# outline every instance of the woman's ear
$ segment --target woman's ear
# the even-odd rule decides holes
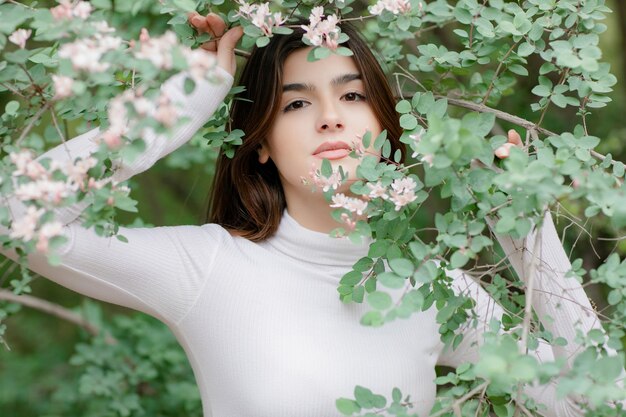
[[[263,142],[258,148],[257,150],[258,154],[258,159],[259,163],[264,164],[268,161],[270,156],[269,151],[265,142]]]

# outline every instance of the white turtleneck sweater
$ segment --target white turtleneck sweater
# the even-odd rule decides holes
[[[52,268],[42,255],[31,255],[30,266],[35,271],[60,284],[85,295],[148,313],[167,323],[187,353],[199,386],[205,417],[325,417],[339,415],[334,402],[339,397],[351,397],[357,384],[390,398],[393,387],[398,387],[415,402],[412,411],[426,417],[436,399],[435,364],[455,366],[477,359],[484,326],[465,326],[465,341],[454,351],[444,351],[438,332],[435,308],[374,328],[359,324],[360,317],[370,308],[366,305],[340,303],[336,289],[340,279],[360,257],[367,255],[369,242],[358,245],[301,227],[286,211],[275,235],[259,244],[231,235],[219,225],[119,229],[128,242],[97,236],[93,231],[84,229],[77,218],[85,206],[78,205],[57,210],[57,218],[66,224],[67,243],[61,251],[62,265]],[[573,360],[575,325],[587,330],[597,326],[597,319],[581,286],[574,280],[566,280],[562,274],[571,268],[549,216],[543,229],[543,243],[533,306],[540,316],[554,319],[545,323],[555,336],[565,337],[570,343],[564,348],[542,347],[538,354],[540,360],[552,360],[555,354]],[[209,118],[232,86],[232,77],[221,69],[222,82],[216,86],[201,81],[190,96],[183,94],[183,74],[174,77],[162,86],[191,121],[175,131],[173,137],[148,136],[146,152],[131,163],[124,163],[114,176],[119,182],[151,167],[157,160],[185,143]],[[481,324],[501,315],[503,311],[483,289],[460,271],[451,271],[456,289],[475,298]],[[557,400],[552,386],[526,390],[533,398],[547,406],[546,416],[582,416],[572,399]],[[97,128],[67,142],[71,158],[87,156],[96,149]],[[515,249],[523,244],[504,237],[500,242],[521,277],[531,254]],[[69,157],[64,147],[57,147],[41,157],[65,160]],[[9,201],[15,217],[25,209],[17,200]],[[395,290],[392,295],[397,298],[402,291]],[[532,237],[525,247],[533,248]]]

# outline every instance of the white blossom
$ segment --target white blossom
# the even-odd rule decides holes
[[[358,215],[361,215],[367,210],[368,204],[366,201],[356,198],[346,196],[342,193],[339,193],[332,196],[332,202],[329,207],[338,208],[343,208],[349,211]]]
[[[410,0],[378,0],[377,3],[369,8],[370,12],[375,15],[379,15],[385,10],[389,11],[395,15],[400,14],[404,14],[410,12],[411,8]]]
[[[74,83],[73,79],[69,77],[56,75],[52,75],[53,84],[55,93],[54,98],[57,99],[61,99],[69,97],[72,95],[72,88]]]
[[[67,165],[65,166],[64,171],[67,177],[67,185],[72,191],[76,191],[79,189],[83,191],[85,190],[85,183],[88,182],[88,171],[97,165],[97,160],[92,157],[86,157],[75,161],[74,163],[68,161]]]
[[[262,31],[265,36],[270,37],[272,36],[272,28],[281,26],[287,19],[282,17],[281,12],[271,13],[269,7],[269,3],[253,4],[246,3],[245,1],[239,1],[239,9],[236,16],[240,16],[248,20]]]
[[[39,220],[45,212],[43,209],[38,209],[33,206],[29,206],[25,214],[19,219],[12,221],[11,228],[10,237],[16,239],[21,239],[26,242],[32,240],[35,234]]]
[[[367,183],[368,188],[370,188],[370,191],[368,195],[371,198],[381,198],[385,200],[389,198],[388,194],[387,193],[387,189],[379,182],[374,183],[376,184],[371,183]]]
[[[171,69],[173,64],[171,49],[178,44],[178,41],[176,35],[170,31],[165,32],[162,36],[156,37],[150,37],[146,29],[143,27],[140,37],[140,48],[135,54],[136,58],[149,60],[156,68],[168,70]]]
[[[309,17],[310,25],[302,25],[301,28],[305,31],[304,38],[308,40],[313,46],[324,46],[332,50],[337,49],[340,30],[337,26],[339,20],[335,14],[328,16],[324,19],[324,10],[322,6],[316,6],[312,11]]]
[[[172,103],[168,96],[164,93],[162,93],[158,100],[158,105],[156,110],[153,116],[155,120],[167,127],[172,127],[175,123],[177,121],[178,113],[175,107]]]
[[[64,181],[52,180],[45,178],[18,185],[15,190],[15,196],[21,201],[29,201],[33,200],[41,202],[47,202],[56,205],[60,204],[64,198],[67,198],[70,194],[70,190],[68,186]]]
[[[24,49],[26,44],[27,39],[29,39],[32,33],[32,30],[28,29],[19,29],[15,31],[8,37],[9,41],[19,46],[19,48]]]
[[[56,6],[50,9],[51,14],[55,20],[67,20],[71,19],[75,17],[84,20],[88,18],[93,10],[93,8],[89,2],[85,1],[72,2],[71,0],[59,0],[59,5]]]
[[[109,51],[119,49],[122,45],[122,39],[116,36],[109,35],[108,33],[98,32],[93,37],[81,39],[62,45],[59,51],[59,57],[69,59],[72,63],[74,69],[90,72],[103,72],[109,68],[109,63],[102,62],[102,58],[105,53]]]
[[[12,172],[12,176],[26,176],[34,180],[42,177],[47,176],[48,172],[39,162],[33,159],[33,155],[28,151],[23,150],[18,153],[13,152],[9,154],[12,163],[16,166],[16,170]]]
[[[333,171],[329,177],[326,177],[321,174],[320,170],[315,168],[315,165],[313,165],[309,173],[309,177],[312,182],[316,187],[321,188],[323,192],[328,192],[331,188],[337,190],[342,183],[341,173],[337,170],[333,170]],[[307,184],[309,180],[302,178],[303,183]]]
[[[398,179],[394,180],[391,186],[392,189],[389,194],[390,195],[389,200],[395,204],[395,210],[398,211],[403,207],[416,200],[417,197],[415,193],[415,189],[417,188],[417,184],[412,178],[408,177]]]
[[[47,253],[49,249],[49,240],[53,238],[62,234],[63,230],[63,224],[59,222],[52,222],[48,223],[45,223],[40,229],[36,246],[37,250],[43,253]]]
[[[192,50],[186,49],[183,51],[183,55],[187,61],[187,62],[191,76],[196,81],[207,78],[207,76],[215,76],[215,70],[217,67],[217,62],[215,56],[207,53],[201,49]]]

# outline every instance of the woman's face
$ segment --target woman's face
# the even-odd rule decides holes
[[[324,59],[313,62],[307,62],[307,55],[311,48],[303,48],[291,53],[286,60],[283,69],[283,91],[280,99],[279,110],[268,138],[263,145],[259,155],[260,162],[265,163],[269,157],[277,166],[285,192],[289,193],[293,190],[310,189],[302,183],[302,178],[308,178],[312,167],[320,168],[323,158],[328,159],[334,169],[341,165],[349,174],[348,180],[342,187],[343,192],[348,189],[350,180],[354,180],[359,159],[351,158],[349,154],[354,142],[361,143],[361,138],[366,131],[370,131],[373,139],[382,131],[381,126],[368,101],[360,72],[351,57],[332,55]],[[367,153],[374,151],[368,148]]]

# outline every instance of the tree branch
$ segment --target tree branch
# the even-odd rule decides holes
[[[61,306],[42,299],[27,295],[18,295],[6,290],[0,290],[0,301],[5,301],[17,303],[36,310],[46,313],[74,324],[84,329],[93,336],[99,335],[99,328],[85,319],[81,316]]]

